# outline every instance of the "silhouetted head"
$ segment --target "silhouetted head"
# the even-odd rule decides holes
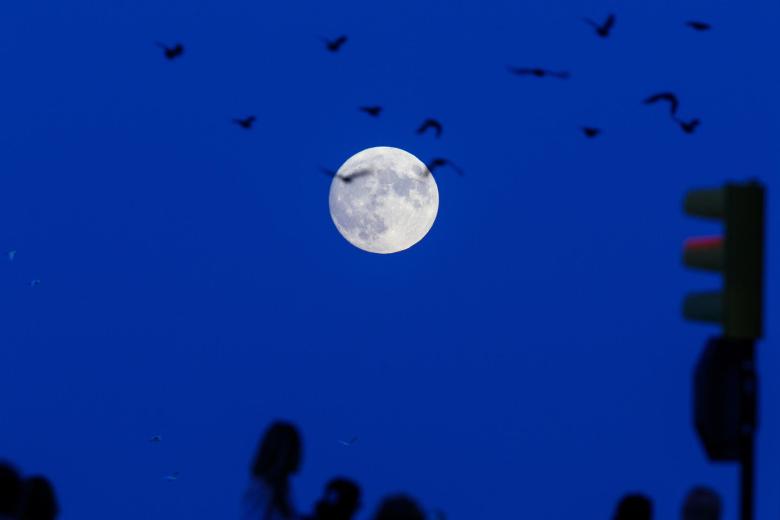
[[[334,478],[328,482],[326,486],[324,496],[317,504],[315,510],[315,518],[318,520],[350,520],[360,507],[361,492],[359,487],[354,481],[344,478]]]
[[[647,496],[640,494],[630,494],[624,496],[618,504],[613,519],[616,520],[651,520],[653,509],[652,502]]]
[[[0,517],[15,517],[20,509],[23,489],[21,478],[15,468],[9,464],[0,461]]]
[[[276,421],[266,431],[261,440],[251,468],[251,476],[264,481],[272,487],[286,480],[300,468],[302,445],[298,430],[293,424],[280,421]]]
[[[691,489],[685,499],[682,509],[682,520],[720,520],[722,507],[720,497],[715,491],[710,488],[702,486],[698,486]]]
[[[396,495],[385,498],[380,505],[374,517],[374,520],[425,520],[425,516],[419,505],[410,497],[403,495]]]
[[[59,509],[54,490],[48,479],[42,476],[34,476],[27,479],[24,484],[24,499],[20,516],[20,520],[54,520],[59,513]]]

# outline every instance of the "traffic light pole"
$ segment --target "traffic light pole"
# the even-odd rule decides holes
[[[743,416],[741,422],[740,485],[740,500],[741,520],[753,520],[754,514],[755,436],[757,425],[757,377],[755,367],[755,342],[748,341],[739,346],[742,350],[741,377],[741,408]]]

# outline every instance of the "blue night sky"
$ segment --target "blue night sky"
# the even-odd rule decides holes
[[[767,308],[780,306],[780,290],[773,268],[780,258],[776,233],[780,71],[776,68],[780,6],[775,0],[585,1],[564,0],[271,2],[252,0],[25,0],[0,3],[0,250],[17,250],[16,259],[0,261],[0,454],[28,473],[44,472],[55,483],[65,519],[236,519],[257,438],[273,418],[288,418],[301,426],[305,444],[304,466],[292,483],[299,508],[308,510],[329,476],[353,476],[365,489],[364,519],[384,493],[404,490],[456,520],[502,518],[608,518],[620,494],[641,489],[655,499],[659,518],[675,518],[688,487],[702,482],[723,492],[727,519],[737,515],[737,466],[709,464],[691,426],[691,371],[704,341],[717,328],[683,322],[679,307],[686,291],[717,287],[718,277],[684,270],[680,260],[686,236],[719,232],[718,226],[684,216],[681,197],[692,188],[757,177],[768,185]],[[463,166],[466,176],[438,170],[439,216],[425,240],[399,255],[374,255],[357,250],[340,236],[328,215],[328,181],[318,166],[334,168],[364,147],[399,146],[424,160],[443,155]],[[767,312],[766,337],[759,345],[762,421],[758,444],[758,519],[780,517],[780,361],[777,313]],[[701,117],[702,125],[694,135],[683,134],[663,108],[642,106],[643,98],[662,89],[679,93],[682,118]],[[569,81],[510,76],[506,65],[571,70]],[[610,39],[599,39],[580,17],[602,18],[615,11],[618,22]],[[177,61],[164,60],[154,41],[183,42],[187,52]],[[350,39],[338,54],[327,53],[318,37],[343,34]],[[441,140],[414,131],[429,116],[445,125]],[[689,18],[709,21],[714,29],[701,34],[683,26]],[[256,113],[256,128],[245,132],[230,119]],[[372,103],[386,107],[378,120],[356,110]],[[578,128],[600,126],[604,134],[589,141]],[[336,441],[355,436],[360,442],[347,449]],[[162,481],[172,471],[182,472],[177,482]]]

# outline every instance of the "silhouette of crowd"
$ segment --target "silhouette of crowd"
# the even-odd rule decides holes
[[[351,520],[361,508],[361,489],[355,481],[341,476],[333,478],[326,483],[323,494],[311,513],[307,514],[301,512],[296,508],[292,498],[290,479],[300,470],[302,462],[302,440],[297,428],[289,422],[278,421],[271,424],[261,438],[255,455],[250,466],[250,477],[243,503],[243,520]],[[697,485],[688,493],[681,510],[681,520],[721,520],[721,503],[718,494],[709,488]],[[416,500],[406,494],[392,494],[384,498],[373,513],[372,520],[425,520],[428,516]],[[612,520],[651,520],[653,516],[653,501],[644,494],[632,493],[620,498],[613,515]],[[438,520],[445,520],[444,512],[438,511],[432,516]]]
[[[293,502],[289,479],[300,470],[302,459],[302,440],[297,428],[289,422],[277,421],[270,425],[262,437],[250,467],[250,477],[243,503],[243,520],[351,520],[361,507],[361,489],[355,481],[345,477],[334,477],[326,483],[323,494],[309,515],[298,511]],[[382,501],[373,516],[373,520],[425,520],[425,513],[413,498],[399,494],[389,496]]]
[[[242,502],[242,520],[352,520],[362,508],[362,493],[358,482],[343,476],[335,476],[326,483],[322,495],[310,513],[300,511],[294,503],[290,479],[301,469],[303,448],[301,436],[296,426],[289,422],[276,421],[269,426],[261,437],[249,469],[249,480]],[[54,520],[58,517],[59,507],[54,488],[47,478],[39,475],[23,477],[12,464],[0,462],[0,520]],[[415,499],[405,494],[389,494],[373,510],[372,520],[425,520],[430,517],[440,520],[446,520],[445,514],[439,510],[429,515]],[[682,504],[680,520],[721,520],[722,507],[719,495],[709,487],[697,486],[691,489]],[[631,493],[620,498],[611,520],[651,520],[654,516],[653,501],[642,493]]]
[[[0,520],[18,519],[23,520],[53,520],[58,516],[59,508],[53,487],[47,478],[37,475],[25,478],[10,464],[0,462]]]

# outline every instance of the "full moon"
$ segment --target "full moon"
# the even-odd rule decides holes
[[[438,190],[433,176],[424,163],[406,151],[391,147],[372,147],[364,150],[352,156],[340,167],[331,184],[329,199],[330,214],[340,234],[353,245],[368,252],[383,254],[396,253],[409,248],[421,240],[431,228],[437,215],[439,201]]]

